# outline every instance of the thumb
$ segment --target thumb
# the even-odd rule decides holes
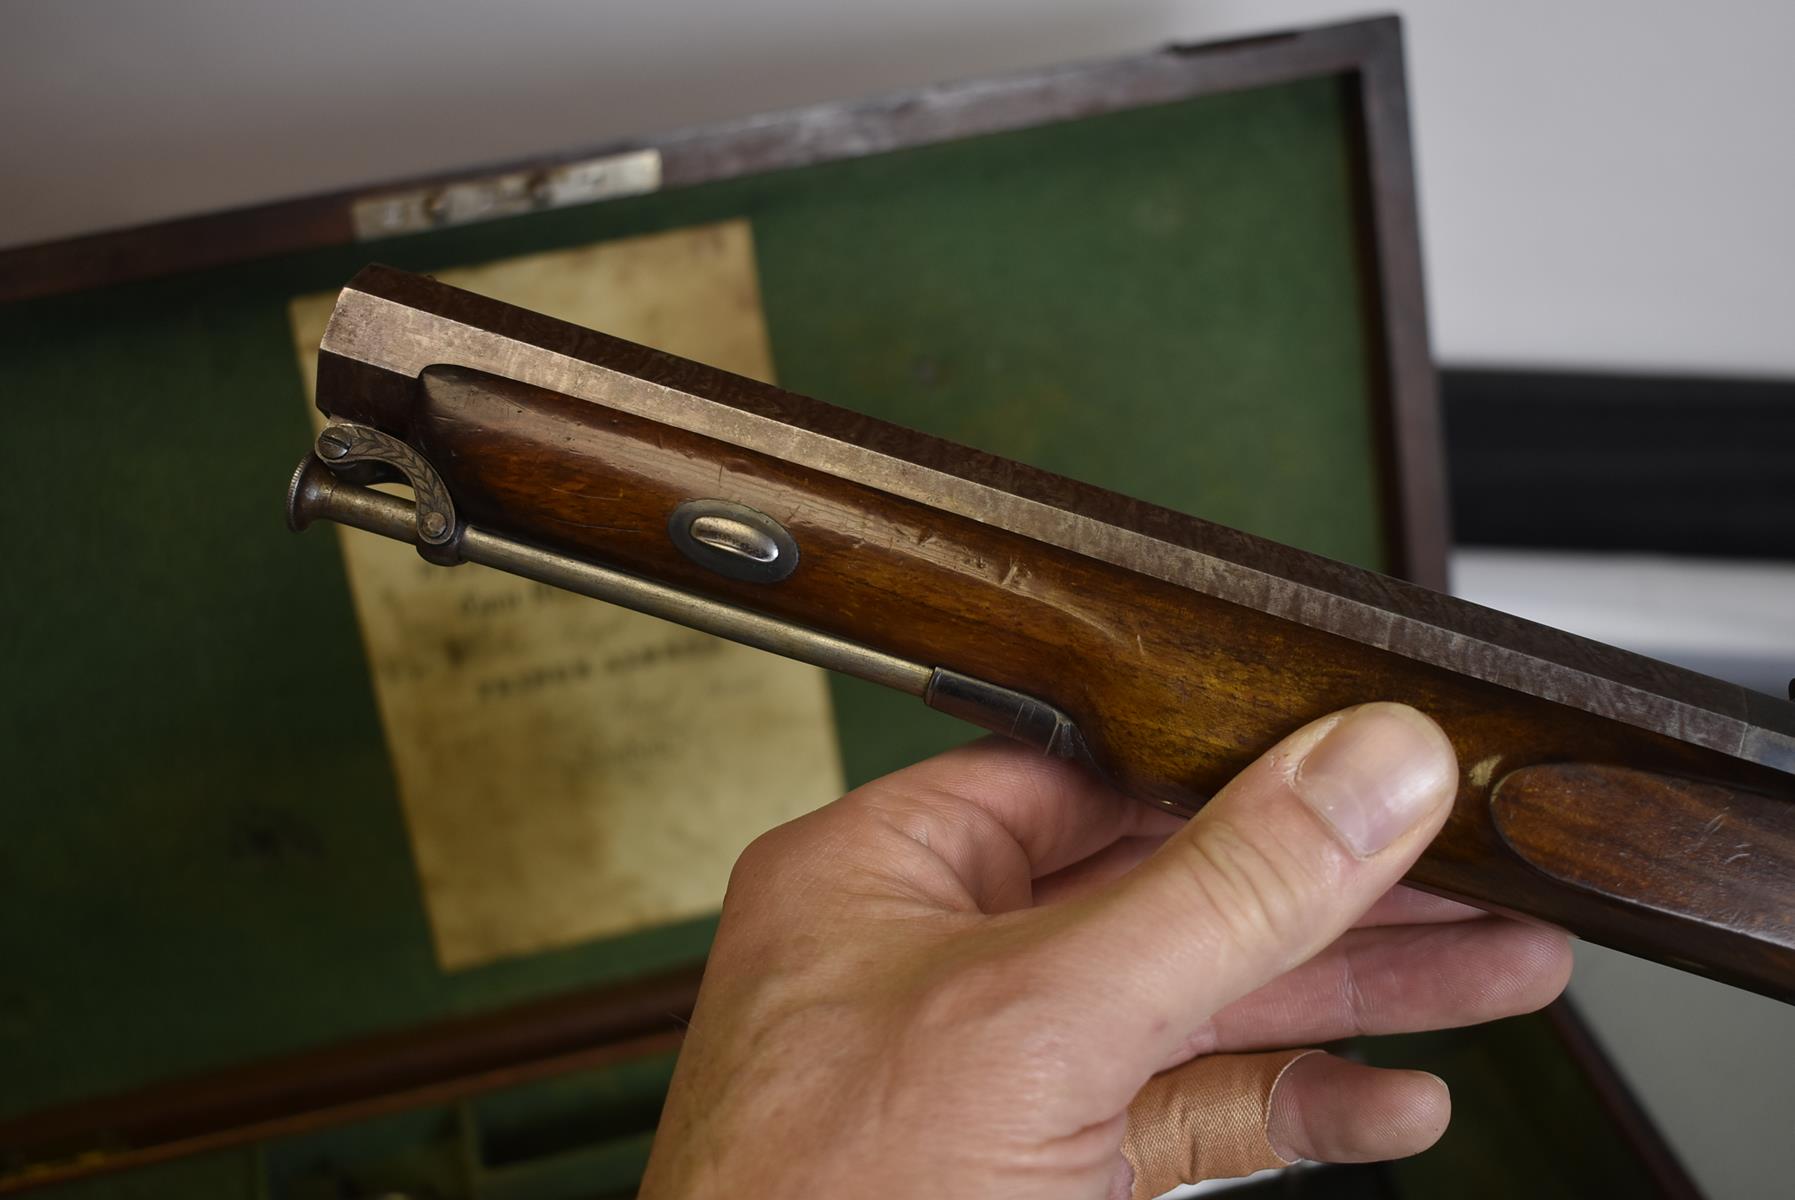
[[[1236,778],[1155,854],[1087,909],[1077,939],[1106,976],[1104,1007],[1118,1006],[1116,1027],[1137,1030],[1147,1070],[1157,1070],[1211,1014],[1302,962],[1337,938],[1403,875],[1445,821],[1459,781],[1455,753],[1440,727],[1412,707],[1379,702],[1319,719],[1288,737]]]

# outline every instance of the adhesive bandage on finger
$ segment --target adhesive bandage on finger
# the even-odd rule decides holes
[[[1132,1200],[1148,1200],[1182,1184],[1248,1175],[1264,1169],[1290,1164],[1272,1148],[1267,1134],[1273,1091],[1291,1064],[1317,1050],[1301,1049],[1252,1054],[1206,1056],[1151,1078],[1130,1105],[1122,1153],[1134,1169]]]

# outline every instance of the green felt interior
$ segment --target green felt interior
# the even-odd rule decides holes
[[[8,685],[0,702],[6,769],[0,934],[0,1115],[355,1035],[634,975],[703,955],[711,929],[706,920],[448,975],[436,968],[335,539],[285,534],[279,506],[287,474],[310,440],[285,312],[290,297],[340,285],[369,260],[421,271],[739,216],[750,219],[778,377],[785,386],[1323,553],[1376,567],[1384,557],[1366,302],[1345,82],[1321,79],[24,304],[0,309],[0,386],[12,424],[0,452],[9,552],[0,616]],[[966,728],[868,686],[841,682],[835,693],[848,776],[861,781],[967,736]]]

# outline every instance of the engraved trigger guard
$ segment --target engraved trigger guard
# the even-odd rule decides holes
[[[444,482],[425,458],[405,442],[372,427],[349,422],[332,422],[318,435],[314,449],[317,456],[332,472],[354,483],[357,466],[380,464],[401,475],[413,490],[416,519],[415,531],[420,555],[429,561],[449,566],[461,560],[456,544],[459,528],[452,498]]]

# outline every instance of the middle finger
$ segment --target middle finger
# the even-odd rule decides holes
[[[1349,931],[1325,950],[1264,987],[1221,1010],[1199,1030],[1168,1066],[1199,1054],[1248,1051],[1314,1044],[1350,1037],[1459,1027],[1533,1011],[1547,1004],[1563,990],[1571,969],[1568,938],[1561,933],[1503,918],[1486,917],[1478,920],[1425,925],[1362,928]]]

